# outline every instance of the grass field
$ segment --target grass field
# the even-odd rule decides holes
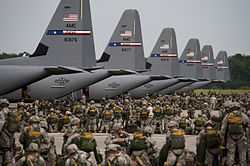
[[[225,94],[232,94],[230,93],[237,94],[241,94],[250,93],[250,90],[220,90],[218,89],[214,90],[202,89],[198,89],[194,91],[196,94],[200,94],[202,92],[206,94],[210,91],[211,92],[216,92],[216,94],[220,93]]]

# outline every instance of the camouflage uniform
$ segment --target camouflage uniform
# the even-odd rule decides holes
[[[78,150],[78,147],[74,144],[72,144],[67,147],[68,154],[69,152],[69,157],[67,159],[65,163],[65,166],[77,166],[75,165],[82,166],[94,166],[94,162],[90,159],[89,160],[89,155],[85,152]]]
[[[30,119],[30,126],[25,127],[23,131],[21,133],[19,138],[19,142],[22,144],[25,151],[26,152],[28,148],[31,143],[35,143],[38,144],[39,148],[39,151],[41,155],[47,155],[50,145],[49,137],[47,133],[44,129],[39,126],[40,120],[41,119],[37,116],[32,116]]]
[[[110,129],[112,125],[113,115],[113,111],[109,109],[108,109],[104,110],[104,111],[102,115],[102,124],[100,128],[100,132],[101,134],[105,127],[106,132],[107,134]]]
[[[205,125],[205,129],[202,130],[199,134],[197,138],[196,144],[197,146],[197,160],[196,165],[216,166],[220,164],[220,160],[219,162],[221,152],[220,145],[221,147],[220,140],[220,134],[218,130],[216,129],[214,129],[214,125],[211,121],[207,121]]]
[[[48,116],[48,119],[47,120],[49,128],[48,129],[50,133],[57,133],[59,129],[59,119],[57,115],[54,111],[54,109],[51,109],[52,114],[51,112]]]
[[[17,131],[19,126],[19,122],[21,118],[21,114],[20,116],[19,112],[9,112],[8,115],[7,120],[5,124],[0,133],[0,165],[5,165],[10,166],[12,162],[12,158],[14,157],[15,145],[15,140],[14,135],[16,131]]]
[[[101,164],[104,166],[131,166],[133,165],[132,162],[131,158],[125,153],[123,152],[121,152],[121,146],[117,144],[109,144],[106,149],[106,158],[104,162]]]
[[[129,134],[123,131],[122,130],[120,125],[119,124],[115,124],[113,127],[113,131],[115,132],[111,132],[109,136],[105,138],[104,142],[107,147],[110,144],[119,144],[125,152],[126,152],[129,141]]]
[[[142,129],[149,124],[149,118],[148,120],[149,116],[149,111],[147,109],[147,105],[144,101],[142,105],[143,105],[143,106],[141,110],[140,111],[140,120],[141,126],[140,124],[141,129]]]
[[[153,127],[155,132],[158,133],[161,133],[159,134],[163,133],[162,120],[163,114],[163,110],[161,106],[160,107],[160,103],[158,100],[156,103],[156,106],[153,110],[154,115],[152,127]],[[156,131],[157,128],[157,132]]]
[[[128,148],[128,155],[130,155],[132,159],[135,163],[135,165],[146,166],[150,166],[152,165],[150,161],[149,157],[147,153],[147,149],[149,146],[148,142],[147,141],[146,136],[142,135],[144,134],[140,132],[135,132],[133,135],[133,140],[131,140],[131,141]]]
[[[38,150],[39,149],[37,144],[35,143],[31,143],[27,149],[28,153],[28,155],[26,155],[16,162],[18,163],[14,164],[17,166],[24,166],[22,165],[29,166],[46,166],[46,164],[43,158],[39,155]]]
[[[80,124],[80,119],[75,117],[71,119],[70,124],[70,125],[65,132],[63,136],[64,140],[63,138],[63,147],[65,147],[64,146],[68,139],[70,137],[74,134],[78,132],[79,132],[80,128],[79,130]],[[63,154],[65,153],[64,148],[63,149],[62,147],[62,154]]]
[[[70,137],[68,139],[66,143],[63,148],[65,152],[66,150],[70,144],[76,144],[79,149],[87,153],[95,152],[94,153],[94,154],[97,164],[101,164],[102,160],[102,157],[98,149],[96,141],[92,133],[89,133],[87,132],[83,129],[82,129],[77,133],[76,133]]]
[[[225,116],[222,123],[221,131],[222,143],[225,144],[226,142],[226,147],[228,151],[227,154],[227,164],[229,165],[233,165],[235,161],[235,155],[237,147],[238,149],[239,159],[241,165],[245,165],[246,163],[247,146],[246,137],[249,137],[250,133],[248,129],[248,133],[245,132],[246,128],[250,129],[250,122],[248,117],[240,111],[240,108],[239,103],[235,102],[234,101],[231,105],[232,112]]]
[[[176,163],[176,166],[184,166],[185,164],[185,142],[185,138],[184,136],[185,134],[183,130],[178,129],[178,125],[175,121],[171,121],[169,124],[170,131],[167,134],[166,140],[166,144],[163,146],[160,152],[159,159],[159,165],[174,166]]]
[[[85,124],[85,128],[89,131],[93,131],[95,132],[97,131],[97,127],[98,121],[97,121],[99,117],[99,112],[96,106],[94,106],[95,102],[93,100],[90,102],[90,106],[87,108],[86,113],[88,119],[86,120],[89,121]]]
[[[204,119],[203,119],[201,114],[199,114],[198,117],[194,122],[194,133],[197,134],[203,129],[204,123],[205,125]]]
[[[122,124],[123,126],[122,113],[122,108],[118,106],[115,106],[113,112],[114,117],[113,120],[113,126],[117,124],[118,125],[123,127]]]

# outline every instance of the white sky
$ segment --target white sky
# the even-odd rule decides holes
[[[124,10],[130,8],[139,10],[141,19],[145,56],[148,57],[161,31],[165,27],[171,27],[175,28],[177,39],[179,57],[187,42],[191,38],[199,38],[201,46],[208,44],[213,45],[215,57],[220,50],[226,50],[230,56],[237,53],[250,54],[250,0],[91,0],[91,5],[92,18],[97,60],[99,59],[117,24]],[[60,0],[0,0],[0,52],[15,53],[19,53],[25,51],[33,53],[37,46]]]

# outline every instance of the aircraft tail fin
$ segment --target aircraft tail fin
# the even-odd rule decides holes
[[[228,58],[227,53],[226,51],[220,51],[217,56],[216,59],[216,64],[215,62],[216,70],[216,79],[219,80],[230,81],[229,66]]]
[[[136,10],[129,9],[124,11],[123,15],[122,15],[118,24],[116,27],[115,31],[114,31],[110,40],[107,45],[101,58],[98,62],[102,63],[102,65],[106,66],[104,67],[109,69],[120,68],[128,69],[137,71],[138,70],[145,70],[146,66],[145,63],[143,47],[141,27],[140,21],[139,14],[137,10]]]
[[[181,74],[185,77],[198,79],[203,78],[203,74],[202,70],[201,61],[200,44],[198,39],[190,39],[187,44],[183,52],[179,61],[180,66],[180,70]]]
[[[53,66],[57,65],[70,66],[80,66],[91,67],[96,65],[95,52],[92,27],[92,22],[91,17],[89,0],[61,0],[42,38],[35,51],[29,58],[25,57],[9,59],[3,63],[7,64],[18,65],[23,65],[27,64],[34,65],[40,65]]]
[[[204,78],[210,80],[214,80],[216,78],[216,74],[214,64],[214,60],[213,49],[211,45],[207,45],[203,46],[201,53],[201,58],[203,73]]]
[[[151,68],[151,72],[146,73],[148,74],[162,74],[172,76],[176,75],[180,75],[180,71],[178,61],[178,54],[177,47],[175,30],[172,28],[164,28],[161,33],[153,49],[149,58],[148,57],[148,62],[152,64]]]

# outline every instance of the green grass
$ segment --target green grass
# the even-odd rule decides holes
[[[220,93],[225,94],[232,94],[230,93],[237,94],[241,94],[241,95],[246,93],[250,93],[250,90],[222,90],[216,89],[212,90],[204,89],[198,89],[194,91],[196,94],[200,94],[202,92],[206,94],[210,91],[212,92],[216,92],[216,94]]]

